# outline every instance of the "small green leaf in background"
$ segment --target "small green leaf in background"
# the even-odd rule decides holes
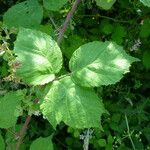
[[[54,30],[51,24],[47,24],[45,25],[41,25],[37,27],[37,31],[38,30],[47,34],[51,36],[53,36],[55,34],[54,31]]]
[[[5,150],[5,145],[2,135],[0,133],[0,150]]]
[[[150,7],[150,0],[140,0],[144,5]]]
[[[34,27],[40,24],[43,17],[43,10],[41,6],[40,5],[37,0],[29,0],[25,1],[15,5],[8,9],[8,11],[4,14],[3,18],[4,24],[5,25],[9,28],[14,27],[18,28],[19,27]]]
[[[8,66],[7,62],[4,61],[0,67],[0,76],[3,77],[7,76],[9,72],[8,71]]]
[[[99,27],[101,32],[107,35],[111,34],[113,32],[114,28],[113,26],[108,20],[104,19],[101,21],[100,27]]]
[[[30,147],[30,150],[53,150],[53,145],[51,140],[51,136],[44,138],[43,137],[39,137],[39,138],[33,141]]]
[[[122,44],[123,40],[123,39],[126,35],[126,29],[122,26],[118,24],[114,24],[114,29],[111,37],[113,41],[117,43],[118,44]]]
[[[144,68],[150,69],[150,51],[145,51],[143,55],[143,65],[146,67]]]
[[[106,10],[110,9],[112,6],[116,1],[117,0],[96,0],[96,4],[100,7]]]
[[[34,30],[29,29],[21,28],[18,34],[16,42],[15,41],[14,51],[17,56],[15,63],[19,63],[20,64],[16,71],[16,75],[20,77],[24,82],[33,85],[42,85],[46,83],[50,82],[55,79],[55,74],[59,72],[62,66],[62,54],[60,49],[55,41],[48,35],[42,32]]]
[[[18,117],[16,114],[18,105],[19,107],[21,103],[22,102],[20,101],[24,99],[24,91],[19,90],[15,92],[10,92],[6,94],[5,95],[4,97],[0,97],[0,128],[8,128],[14,126],[17,120],[17,116]]]
[[[142,38],[146,38],[150,36],[150,19],[145,19],[142,26],[141,27],[140,35]]]
[[[125,73],[129,72],[129,68],[131,64],[132,63],[139,60],[136,58],[132,57],[125,52],[122,47],[113,42],[104,42],[94,41],[81,46],[73,53],[72,58],[71,58],[69,63],[70,67],[72,80],[76,83],[82,86],[89,87],[99,86],[104,85],[114,84],[120,80],[123,76]]]
[[[67,40],[66,40],[62,43],[62,45],[63,43],[62,48],[63,46],[62,51],[67,58],[70,59],[74,51],[79,47],[85,43],[85,40],[81,37],[77,35],[74,34],[74,35],[69,36]]]
[[[48,10],[55,11],[57,11],[66,4],[68,0],[43,0],[44,7]]]
[[[112,136],[110,134],[107,139],[107,144],[105,148],[107,150],[111,150],[112,149],[114,140]]]
[[[74,140],[73,138],[67,137],[65,140],[65,141],[67,144],[67,145],[71,146],[73,144]]]
[[[73,83],[70,77],[66,77],[58,81],[54,81],[51,87],[48,84],[48,91],[40,107],[42,111],[43,114],[53,126],[55,128],[57,124],[58,124],[62,121],[71,127],[78,128],[80,128],[101,127],[100,120],[101,115],[106,112],[103,105],[102,100],[100,100],[92,89],[89,89],[83,88]]]
[[[98,141],[98,145],[101,147],[105,147],[106,145],[106,140],[104,139],[99,139]]]
[[[130,3],[129,0],[125,0],[121,1],[118,1],[120,5],[119,8],[126,8],[130,7]]]

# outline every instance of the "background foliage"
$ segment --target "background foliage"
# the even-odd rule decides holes
[[[34,101],[37,97],[42,97],[41,91],[43,91],[43,87],[33,87],[22,82],[14,75],[14,70],[20,65],[14,62],[15,58],[14,53],[19,53],[19,49],[23,47],[25,52],[29,48],[24,45],[27,39],[30,42],[28,35],[31,33],[31,29],[39,30],[33,34],[40,37],[41,36],[49,41],[56,43],[45,34],[49,34],[55,41],[58,36],[58,30],[64,21],[67,14],[70,9],[72,2],[71,0],[58,0],[58,2],[51,0],[45,0],[41,1],[33,0],[24,1],[20,0],[1,0],[0,3],[0,76],[0,149],[15,150],[17,139],[18,141],[18,133],[21,129],[26,119],[26,116],[33,114],[29,127],[21,145],[20,150],[32,150],[40,148],[39,145],[44,149],[56,149],[81,150],[89,138],[89,149],[94,150],[104,149],[107,150],[128,150],[132,149],[143,150],[150,150],[150,100],[149,89],[150,81],[149,79],[150,75],[149,71],[150,67],[150,47],[149,43],[150,39],[150,4],[149,0],[119,0],[106,0],[106,2],[99,0],[87,0],[81,2],[70,23],[61,45],[63,57],[63,68],[60,67],[62,62],[60,53],[59,65],[54,63],[50,64],[45,63],[44,68],[41,64],[38,71],[32,70],[35,66],[29,65],[28,71],[33,71],[35,76],[45,73],[49,73],[52,75],[46,81],[50,81],[54,79],[54,74],[58,72],[58,76],[65,74],[69,72],[69,61],[74,51],[84,44],[93,41],[112,41],[123,47],[129,55],[138,58],[142,61],[133,64],[129,73],[125,74],[123,78],[115,84],[106,86],[107,84],[93,89],[103,100],[105,108],[109,113],[104,114],[101,120],[102,128],[79,129],[73,128],[78,122],[68,122],[64,115],[61,119],[67,124],[62,122],[54,129],[39,111],[39,105],[35,105]],[[58,108],[54,107],[55,115],[60,111],[64,112],[67,108],[60,109],[61,107],[58,92],[53,94],[53,88],[59,90],[63,93],[62,84],[64,84],[68,90],[67,95],[73,99],[72,91],[70,86],[77,86],[70,81],[66,82],[65,78],[54,83],[51,89],[52,92],[48,94],[48,98],[57,98],[57,104]],[[36,85],[37,81],[33,81],[30,73],[28,77],[24,73],[28,70],[21,70],[16,73],[24,75],[23,81]],[[85,102],[88,99],[83,99],[86,108],[91,111],[91,116],[86,116],[97,118],[97,114],[92,114],[91,104]],[[19,27],[31,28],[27,31],[23,29],[21,31],[25,36],[21,37],[22,35],[18,30]],[[33,45],[31,43],[32,52],[34,58],[38,57],[38,53],[34,51]],[[82,110],[74,117],[82,119]],[[8,99],[18,99],[15,102],[6,104]],[[71,64],[70,69],[74,71],[77,65]],[[7,114],[6,119],[2,121],[3,113]],[[60,49],[56,45],[55,49],[59,54]],[[51,107],[45,102],[41,106]],[[28,59],[23,59],[26,60],[24,66],[28,66]],[[17,41],[21,39],[25,40],[21,44]],[[57,124],[52,117],[51,119],[55,126]],[[86,98],[90,96],[87,88]],[[52,64],[54,65],[51,70],[47,70]],[[22,60],[23,56],[22,53],[18,59]],[[49,59],[48,54],[42,53]],[[74,80],[79,83],[79,78]],[[84,97],[81,92],[80,97]],[[82,77],[80,82],[82,85]],[[76,88],[80,91],[80,87]],[[46,82],[44,80],[41,84]],[[15,116],[12,118],[11,114]]]

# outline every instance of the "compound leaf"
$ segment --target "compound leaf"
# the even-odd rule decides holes
[[[126,54],[122,47],[113,42],[104,42],[94,41],[81,46],[74,52],[71,59],[69,63],[70,67],[70,69],[72,72],[71,76],[73,81],[78,84],[82,86],[88,87],[105,85],[114,84],[120,80],[123,76],[124,73],[129,72],[129,68],[131,63],[135,61],[138,61],[138,59],[130,56]]]
[[[116,1],[117,0],[96,0],[96,4],[100,7],[106,10],[110,9],[112,6]]]
[[[4,23],[8,28],[15,27],[32,27],[36,26],[40,24],[43,17],[43,10],[41,6],[40,5],[37,0],[29,0],[22,2],[13,6],[9,9],[8,10],[4,15],[3,19]]]
[[[97,127],[101,127],[100,120],[101,115],[105,112],[105,110],[102,101],[100,100],[92,89],[89,89],[83,88],[73,83],[70,77],[66,77],[58,81],[54,81],[52,85],[47,87],[47,91],[48,91],[44,98],[44,99],[40,107],[45,118],[49,119],[47,120],[53,125],[54,129],[58,123],[59,124],[62,121],[68,125],[75,128],[84,128]]]
[[[16,112],[18,111],[17,108],[20,107],[21,101],[22,99],[23,101],[24,95],[25,95],[23,91],[19,90],[15,92],[10,92],[6,94],[5,95],[5,96],[0,98],[0,128],[8,128],[14,126],[17,120],[17,117]]]
[[[41,137],[32,142],[31,147],[30,145],[30,150],[43,150],[41,149],[46,150],[53,150],[53,145],[51,140],[51,136],[45,138]]]
[[[43,0],[44,7],[48,10],[55,11],[57,11],[66,4],[68,0]]]
[[[15,63],[19,64],[19,65],[16,70],[16,75],[20,77],[24,82],[33,85],[42,85],[51,81],[55,79],[55,74],[58,73],[61,68],[62,64],[62,54],[56,42],[48,35],[39,31],[28,29],[26,29],[22,28],[19,33],[17,39],[15,43],[14,51],[18,57],[16,58]]]

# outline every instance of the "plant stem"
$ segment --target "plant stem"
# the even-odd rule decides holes
[[[130,130],[127,117],[125,113],[125,118],[127,129],[127,133],[129,138],[132,145],[133,150],[136,150],[135,146],[132,139],[130,132]]]
[[[24,124],[19,134],[19,138],[17,143],[16,146],[16,150],[19,150],[20,148],[20,146],[24,137],[26,132],[31,119],[31,117],[32,116],[28,115]]]
[[[72,17],[77,8],[78,4],[82,1],[80,0],[75,0],[75,2],[73,4],[71,9],[67,15],[66,19],[62,27],[59,31],[58,41],[57,39],[57,42],[59,46],[63,38],[65,32]]]
[[[54,21],[52,15],[53,14],[49,14],[49,17],[52,24],[57,31],[57,26]]]
[[[16,144],[16,150],[19,150],[22,143],[22,141],[25,135],[28,128],[28,126],[31,120],[31,116],[29,114],[26,118],[25,122],[22,128],[19,133],[18,140]],[[39,101],[37,98],[34,102],[34,104],[37,104]]]
[[[87,129],[86,138],[85,136],[83,148],[84,150],[88,150],[89,146],[90,133],[90,129]]]
[[[115,22],[125,23],[132,24],[132,22],[131,21],[121,20],[117,20],[117,19],[106,16],[105,16],[98,14],[96,15],[77,15],[80,17],[98,17],[103,18],[114,21]]]

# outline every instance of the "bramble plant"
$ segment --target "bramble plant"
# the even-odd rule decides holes
[[[7,33],[8,39],[10,38],[10,34],[13,33],[16,37],[13,48],[3,39],[3,45],[0,55],[2,58],[8,62],[9,75],[3,79],[12,81],[18,85],[17,90],[9,91],[0,94],[0,128],[9,130],[8,129],[16,126],[18,118],[23,117],[26,112],[28,115],[23,126],[16,137],[15,149],[20,150],[23,139],[27,131],[28,125],[30,123],[32,115],[41,114],[53,127],[56,131],[58,125],[62,122],[74,129],[80,129],[99,128],[103,131],[103,127],[101,124],[101,117],[105,114],[109,114],[103,103],[102,96],[97,94],[95,90],[97,87],[113,85],[119,82],[129,70],[132,63],[140,61],[140,59],[134,57],[127,53],[121,44],[123,42],[123,38],[126,34],[122,26],[116,25],[117,30],[113,32],[112,25],[107,22],[107,26],[103,22],[102,28],[102,32],[108,35],[112,33],[112,37],[113,41],[107,40],[95,40],[88,42],[82,41],[77,37],[74,42],[77,44],[78,40],[79,39],[81,43],[80,45],[70,50],[70,53],[64,56],[64,53],[68,53],[62,47],[66,30],[71,19],[81,1],[82,0],[75,0],[71,9],[68,14],[64,23],[58,31],[58,39],[53,31],[51,33],[51,26],[42,26],[41,22],[45,14],[58,11],[65,5],[67,5],[68,0],[43,0],[42,4],[36,0],[28,0],[15,4],[5,12],[3,16],[3,23],[2,27]],[[43,150],[53,150],[53,144],[51,140],[53,135],[44,138],[40,137],[33,141],[30,147],[30,150],[34,150],[38,149]],[[95,0],[96,5],[101,9],[110,10],[117,0]],[[2,135],[0,133],[0,150],[5,150],[5,145]],[[149,0],[140,0],[144,5],[150,7],[150,3]],[[88,145],[83,148],[88,150]],[[145,35],[141,29],[141,35]],[[116,37],[118,32],[120,39]],[[134,51],[135,47],[131,49]]]

